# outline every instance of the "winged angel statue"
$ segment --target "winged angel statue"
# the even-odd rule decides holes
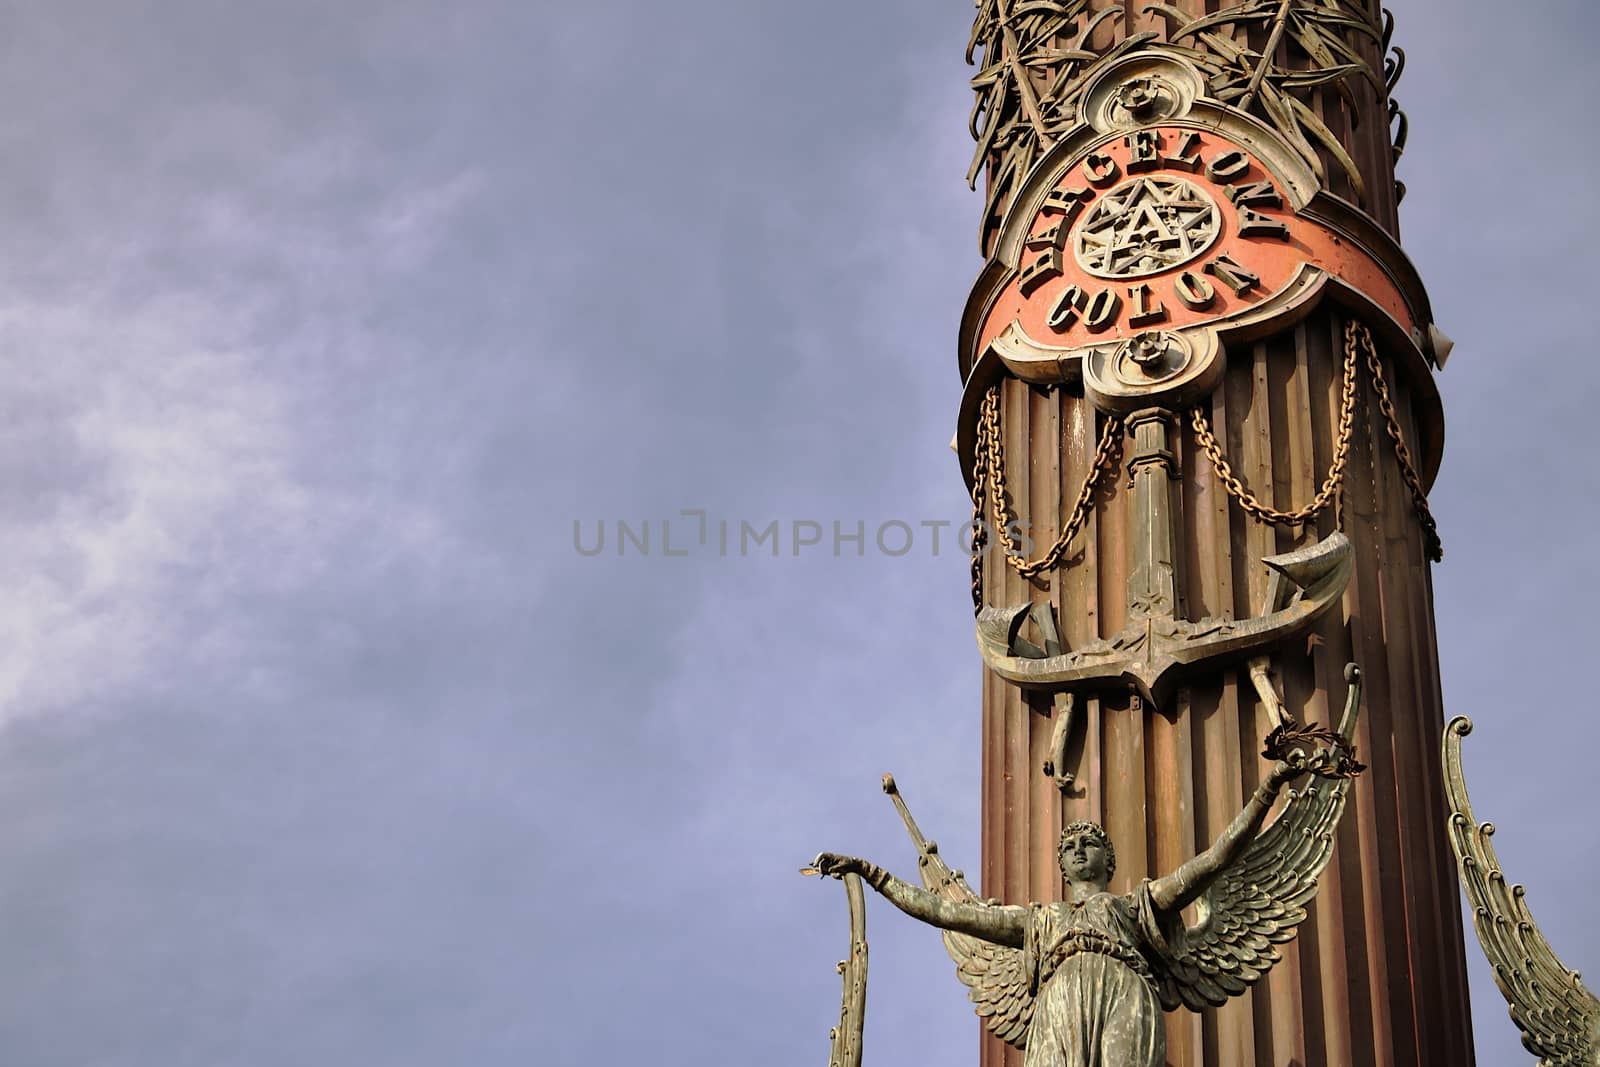
[[[823,853],[811,869],[835,877],[858,875],[903,912],[944,930],[944,943],[989,1030],[1025,1052],[1025,1067],[1165,1067],[1164,1008],[1219,1006],[1265,974],[1280,959],[1276,946],[1293,938],[1331,853],[1350,778],[1359,771],[1349,740],[1359,702],[1359,673],[1351,666],[1346,707],[1338,734],[1318,731],[1332,746],[1310,754],[1296,747],[1274,765],[1249,802],[1211,847],[1165,876],[1145,881],[1125,896],[1107,891],[1117,861],[1112,844],[1099,824],[1072,822],[1060,834],[1058,855],[1068,898],[1053,904],[1007,905],[983,902],[917,830],[889,778],[885,782],[919,848],[923,888],[914,887],[863,859]],[[1262,829],[1281,788],[1311,771],[1323,778],[1291,794],[1281,816]],[[1181,913],[1196,903],[1200,921],[1188,927]]]
[[[1446,790],[1451,811],[1447,828],[1478,936],[1526,1049],[1538,1057],[1540,1067],[1600,1067],[1600,1001],[1586,989],[1578,975],[1559,960],[1532,918],[1522,885],[1508,885],[1490,840],[1496,829],[1490,823],[1475,823],[1461,764],[1461,739],[1472,731],[1471,719],[1458,716],[1447,725],[1443,745]]]

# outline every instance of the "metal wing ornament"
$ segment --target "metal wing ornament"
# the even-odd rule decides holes
[[[969,996],[988,1030],[1017,1049],[1024,1049],[1036,999],[1022,950],[995,945],[969,935],[946,931],[942,933],[945,949],[956,965],[958,978],[969,988]],[[939,854],[937,843],[926,839],[915,822],[891,775],[884,775],[883,789],[892,799],[919,853],[919,874],[925,890],[958,904],[981,902],[960,871],[951,869]]]
[[[1594,1067],[1600,1063],[1600,1000],[1585,988],[1578,973],[1566,967],[1556,955],[1532,918],[1522,885],[1508,885],[1490,840],[1495,831],[1493,824],[1475,822],[1461,764],[1461,739],[1472,731],[1471,719],[1458,716],[1447,725],[1443,742],[1445,785],[1450,808],[1448,836],[1459,863],[1460,880],[1471,907],[1475,929],[1526,1049],[1538,1057],[1541,1067]]]
[[[1156,972],[1158,991],[1164,1008],[1171,1011],[1181,1005],[1196,1011],[1221,1004],[1244,991],[1281,959],[1277,946],[1293,939],[1307,915],[1304,905],[1315,895],[1318,881],[1332,854],[1338,822],[1344,810],[1350,781],[1364,768],[1336,744],[1334,763],[1310,765],[1317,775],[1304,788],[1291,791],[1285,809],[1196,902],[1200,920],[1167,946],[1169,957]],[[1336,737],[1346,739],[1352,737],[1361,699],[1360,672],[1352,665],[1346,668],[1347,698]],[[1264,754],[1273,758],[1294,758],[1298,754],[1288,750],[1297,739],[1308,743],[1331,736],[1320,730],[1303,728],[1299,735],[1275,729]]]
[[[1281,959],[1277,946],[1293,939],[1330,857],[1350,778],[1360,766],[1342,757],[1335,762],[1305,764],[1322,776],[1301,790],[1292,791],[1279,819],[1264,830],[1197,903],[1198,923],[1176,931],[1152,969],[1163,1009],[1214,1007],[1243,992]],[[1023,951],[946,930],[942,940],[988,1030],[1016,1048],[1025,1048],[1036,1002],[1035,979]],[[960,871],[953,871],[917,827],[891,776],[885,776],[884,788],[891,796],[919,853],[920,878],[928,891],[953,902],[980,902]],[[1350,671],[1351,687],[1339,735],[1350,737],[1359,702],[1359,674]]]
[[[1242,857],[1212,887],[1198,903],[1201,921],[1183,931],[1165,968],[1157,972],[1159,995],[1167,1011],[1183,1006],[1197,1011],[1209,1006],[1219,1006],[1257,981],[1281,958],[1277,946],[1293,939],[1307,914],[1304,905],[1315,895],[1318,880],[1331,855],[1337,824],[1344,808],[1349,779],[1318,779],[1304,789],[1291,792],[1289,802],[1279,818],[1258,837]]]

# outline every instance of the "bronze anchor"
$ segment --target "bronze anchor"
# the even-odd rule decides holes
[[[1138,695],[1160,707],[1185,669],[1228,659],[1250,659],[1251,679],[1276,724],[1286,719],[1266,672],[1269,648],[1302,631],[1340,601],[1351,571],[1351,545],[1339,531],[1298,551],[1262,559],[1270,571],[1260,616],[1244,619],[1212,618],[1190,621],[1181,618],[1177,590],[1173,485],[1177,467],[1168,443],[1175,416],[1165,408],[1146,408],[1126,418],[1136,442],[1130,464],[1134,512],[1133,565],[1128,578],[1129,623],[1120,634],[1070,650],[1063,646],[1050,604],[1042,602],[982,610],[977,619],[977,640],[988,668],[1024,690],[1053,694],[1056,721],[1047,770],[1064,789],[1073,779],[1062,771],[1067,739],[1074,725],[1077,692],[1130,685]],[[1044,642],[1042,646],[1026,639],[1020,631],[1031,618]]]

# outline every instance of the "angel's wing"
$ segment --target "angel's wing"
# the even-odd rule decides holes
[[[996,945],[968,935],[945,931],[942,938],[948,954],[956,964],[958,977],[969,989],[969,997],[989,1030],[1012,1046],[1024,1049],[1035,1000],[1022,950]],[[925,889],[953,902],[975,902],[980,900],[960,871],[952,871],[938,852],[938,844],[925,838],[917,827],[891,776],[884,776],[884,791],[891,796],[919,853],[919,874]]]
[[[1446,790],[1451,810],[1447,831],[1459,863],[1460,880],[1471,906],[1478,936],[1526,1049],[1539,1057],[1540,1067],[1587,1067],[1600,1061],[1600,1002],[1554,953],[1530,914],[1522,885],[1508,886],[1491,843],[1493,824],[1476,824],[1468,796],[1460,756],[1461,739],[1472,730],[1471,720],[1457,716],[1446,728],[1443,745]]]
[[[1292,940],[1307,915],[1303,905],[1314,896],[1318,879],[1332,852],[1336,827],[1344,808],[1349,780],[1314,778],[1304,789],[1292,792],[1284,811],[1213,884],[1199,903],[1200,923],[1183,931],[1157,976],[1163,1005],[1168,1011],[1183,1005],[1195,1010],[1220,1005],[1260,978],[1281,958],[1276,945]]]

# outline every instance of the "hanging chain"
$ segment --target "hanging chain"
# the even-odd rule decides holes
[[[973,512],[970,528],[971,537],[970,546],[971,592],[975,616],[983,609],[984,589],[983,558],[988,539],[983,520],[985,495],[987,491],[988,479],[987,449],[982,421],[980,419],[977,444],[975,448],[972,489]]]
[[[1426,494],[1401,430],[1370,332],[1360,323],[1352,320],[1346,324],[1344,371],[1340,416],[1333,459],[1320,491],[1309,505],[1292,512],[1279,510],[1264,504],[1242,484],[1224,457],[1201,405],[1192,410],[1192,424],[1197,439],[1228,493],[1248,515],[1268,524],[1302,525],[1337,502],[1344,475],[1353,428],[1360,354],[1365,350],[1365,362],[1405,481],[1413,496],[1413,506],[1423,529],[1428,557],[1436,562],[1442,559],[1442,547]]]
[[[987,538],[983,526],[980,507],[975,504],[971,528],[972,537],[969,547],[971,560],[970,571],[971,594],[975,616],[982,612],[984,592],[983,575],[983,554],[987,544]]]
[[[1423,529],[1427,557],[1434,562],[1442,561],[1443,551],[1436,520],[1431,512],[1426,493],[1401,429],[1391,398],[1379,358],[1369,332],[1357,323],[1351,322],[1347,327],[1347,342],[1353,346],[1358,341],[1365,348],[1367,366],[1371,375],[1380,410],[1384,418],[1387,433],[1393,444],[1401,474],[1411,492],[1414,511]]]
[[[1362,353],[1404,479],[1411,493],[1414,510],[1423,529],[1428,558],[1438,563],[1442,558],[1442,545],[1422,481],[1404,437],[1371,335],[1364,325],[1352,320],[1346,324],[1341,405],[1332,461],[1321,488],[1309,504],[1292,512],[1267,506],[1244,486],[1223,454],[1202,405],[1192,409],[1191,422],[1196,440],[1213,466],[1220,481],[1242,510],[1262,523],[1300,526],[1318,516],[1332,504],[1338,509],[1352,439]],[[1000,386],[989,388],[980,407],[973,471],[971,541],[971,590],[975,613],[983,607],[983,556],[991,531],[998,540],[1009,565],[1025,580],[1057,567],[1068,547],[1088,519],[1099,483],[1111,469],[1123,437],[1123,420],[1115,415],[1106,415],[1096,454],[1068,520],[1056,542],[1039,560],[1026,561],[1011,531],[1018,522],[1007,489],[999,414]]]
[[[985,394],[980,413],[974,486],[976,519],[982,519],[981,500],[987,496],[993,535],[998,539],[1009,565],[1024,579],[1031,579],[1058,566],[1066,550],[1089,517],[1098,484],[1111,468],[1123,435],[1123,424],[1120,416],[1106,416],[1096,454],[1068,520],[1056,541],[1042,558],[1032,561],[1026,560],[1011,532],[1018,520],[1008,498],[999,417],[999,386],[994,386]],[[975,546],[982,533],[975,533]]]
[[[1192,409],[1192,425],[1196,437],[1224,486],[1246,513],[1265,523],[1291,525],[1301,525],[1320,514],[1336,499],[1341,488],[1352,435],[1357,387],[1357,349],[1347,330],[1340,415],[1332,462],[1321,488],[1310,504],[1290,513],[1265,505],[1243,485],[1222,453],[1202,406]]]

